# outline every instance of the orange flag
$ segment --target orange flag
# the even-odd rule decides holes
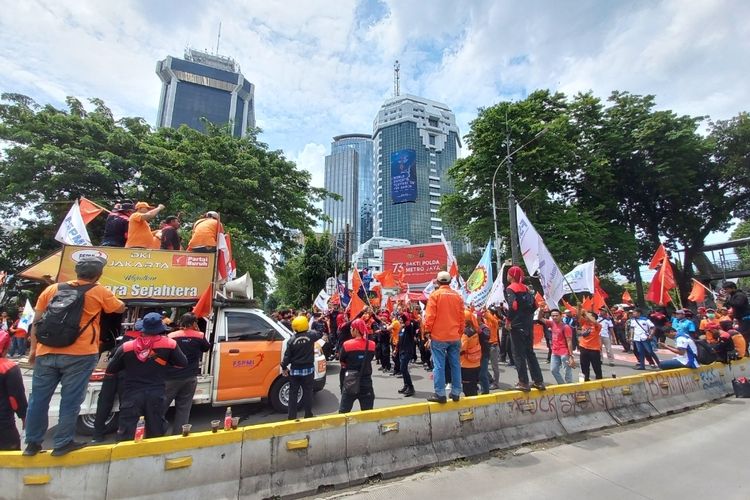
[[[349,319],[353,320],[366,306],[365,302],[360,298],[358,294],[352,292],[351,299],[349,305]]]
[[[609,297],[605,290],[601,287],[599,278],[595,276],[594,278],[595,292],[596,293],[600,295],[602,299],[606,299]]]
[[[565,309],[573,313],[573,314],[577,314],[577,309],[573,306],[563,299],[562,301],[564,305]]]
[[[538,292],[536,292],[535,296],[535,300],[537,307],[538,307],[545,303],[545,301],[542,295]]]
[[[212,286],[209,286],[204,292],[195,306],[194,306],[192,311],[197,317],[206,318],[211,314],[212,308],[212,297],[213,293]]]
[[[79,201],[79,207],[80,211],[84,224],[88,224],[92,220],[98,216],[105,209],[85,198],[81,197]]]
[[[589,311],[593,310],[594,304],[593,298],[591,297],[588,297],[584,298],[581,304],[581,309]]]
[[[653,278],[646,297],[649,301],[659,305],[665,305],[671,301],[668,291],[677,287],[670,262],[665,254],[662,260],[661,266]]]
[[[377,281],[381,283],[382,287],[387,288],[396,288],[396,282],[392,270],[389,269],[374,275]]]
[[[628,290],[625,290],[622,295],[622,301],[626,303],[632,303],[633,301],[631,296]]]
[[[598,292],[596,292],[593,297],[593,310],[596,312],[600,311],[602,308],[606,307],[606,305],[604,297]]]
[[[705,289],[703,285],[697,280],[693,279],[693,284],[692,289],[689,296],[688,295],[688,300],[697,303],[701,303],[705,301]]]
[[[662,243],[658,248],[653,256],[649,265],[649,269],[656,269],[663,260],[667,258],[666,249]]]

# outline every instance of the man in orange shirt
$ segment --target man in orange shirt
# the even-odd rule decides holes
[[[129,221],[127,239],[125,247],[130,248],[153,248],[154,244],[154,237],[148,222],[155,218],[165,207],[161,204],[154,208],[145,202],[141,201],[135,205],[136,212],[131,215]]]
[[[208,211],[205,216],[194,223],[192,236],[188,244],[188,250],[193,252],[206,253],[211,253],[216,252],[218,241],[218,233],[223,231],[223,227],[220,221],[220,217],[218,213],[214,211]]]
[[[581,332],[579,335],[579,345],[581,372],[583,373],[585,382],[590,380],[590,367],[593,367],[596,380],[602,379],[601,336],[602,325],[597,320],[593,314],[587,311],[582,311],[579,321],[581,326]]]
[[[500,351],[500,338],[499,334],[500,328],[500,322],[495,309],[485,309],[483,315],[483,319],[490,332],[489,345],[490,343],[490,362],[493,374],[493,379],[490,386],[490,389],[499,389],[499,383],[500,373],[499,369]]]
[[[53,284],[43,291],[36,304],[36,311],[31,330],[31,349],[28,361],[34,367],[30,400],[26,417],[26,447],[23,456],[34,456],[40,451],[48,425],[48,414],[50,401],[58,384],[61,384],[61,398],[58,424],[54,438],[54,447],[51,456],[60,456],[86,445],[73,440],[76,423],[90,377],[98,361],[100,325],[101,313],[123,313],[126,308],[123,302],[117,299],[110,290],[97,283],[102,274],[106,262],[96,257],[85,257],[78,261],[75,267],[77,279],[67,283],[65,289],[82,287],[77,293],[84,296],[79,324],[78,337],[69,345],[62,347],[52,347],[37,341],[37,324],[41,319],[63,284]]]
[[[459,400],[462,385],[460,359],[461,338],[464,327],[464,302],[462,297],[455,291],[450,288],[451,277],[448,272],[442,271],[437,276],[439,288],[430,294],[427,304],[424,323],[425,335],[430,345],[434,367],[433,378],[435,394],[429,397],[427,401],[442,403],[447,403],[445,380],[445,365],[449,362],[451,374],[451,398],[454,402]]]

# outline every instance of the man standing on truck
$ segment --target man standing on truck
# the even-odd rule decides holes
[[[128,227],[127,241],[124,247],[131,248],[152,248],[154,243],[154,237],[149,226],[149,222],[157,216],[165,207],[161,204],[156,207],[152,207],[146,202],[140,201],[135,206],[136,212],[130,216]]]
[[[189,362],[174,340],[162,335],[166,330],[160,313],[147,313],[143,319],[142,336],[120,345],[107,366],[106,375],[110,376],[124,370],[126,375],[123,385],[122,398],[120,405],[119,427],[117,433],[117,441],[133,438],[139,417],[144,415],[146,436],[150,438],[163,436],[166,431],[166,421],[164,417],[165,399],[165,376],[169,366],[186,367]]]
[[[309,331],[309,323],[306,316],[301,315],[294,318],[291,324],[295,336],[287,341],[287,345],[281,365],[283,375],[289,378],[290,386],[289,393],[288,420],[295,420],[297,416],[297,402],[298,392],[301,386],[303,392],[302,399],[305,412],[304,418],[313,418],[312,409],[313,387],[315,370],[314,363],[314,345],[317,334],[313,335],[313,332]]]
[[[192,236],[188,244],[188,250],[193,252],[206,253],[212,253],[217,251],[218,233],[223,232],[223,227],[220,221],[220,217],[218,213],[214,211],[208,211],[203,217],[195,222],[193,228]]]
[[[75,268],[77,279],[66,283],[51,285],[39,296],[31,329],[31,348],[28,363],[34,367],[30,400],[26,418],[26,448],[23,453],[26,457],[35,455],[41,450],[48,423],[49,404],[58,384],[62,385],[58,424],[54,439],[53,457],[63,455],[86,445],[74,440],[75,425],[90,377],[97,363],[99,350],[100,318],[102,313],[123,313],[126,308],[124,303],[115,297],[109,289],[97,283],[102,274],[106,261],[97,257],[84,257],[77,262]],[[63,304],[62,295],[71,296],[71,290],[76,292],[75,305],[82,298],[82,305],[78,305],[80,317],[76,338],[70,346],[54,347],[37,342],[37,331],[42,321],[46,330],[49,323],[56,318]],[[49,315],[45,314],[49,305],[54,305]]]
[[[211,346],[198,326],[198,320],[194,313],[186,313],[181,317],[179,322],[180,330],[171,333],[167,336],[174,340],[187,358],[187,364],[184,368],[169,367],[166,376],[166,387],[165,413],[172,401],[175,400],[175,410],[172,429],[172,435],[180,434],[183,425],[188,423],[194,395],[197,385],[197,379],[200,374],[200,362],[204,353],[208,351]]]

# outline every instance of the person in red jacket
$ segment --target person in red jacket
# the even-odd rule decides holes
[[[523,270],[517,266],[511,266],[507,273],[509,284],[505,291],[505,295],[508,306],[508,318],[510,322],[510,334],[515,363],[519,380],[515,388],[522,391],[530,391],[528,370],[533,381],[533,387],[543,391],[545,387],[543,377],[539,364],[533,349],[533,316],[536,309],[536,304],[533,293],[523,284],[524,274]]]
[[[25,423],[25,418],[27,407],[27,403],[22,375],[17,364],[6,358],[11,341],[9,334],[4,331],[0,331],[0,450],[9,450],[13,451],[21,449],[21,443],[16,424],[14,413]]]

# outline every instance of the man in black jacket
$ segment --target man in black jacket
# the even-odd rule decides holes
[[[750,304],[747,296],[745,292],[738,289],[736,283],[729,281],[725,281],[722,286],[723,290],[728,296],[724,306],[729,308],[731,315],[737,323],[738,327],[737,329],[743,336],[750,346]]]
[[[300,315],[291,322],[292,329],[295,333],[294,337],[287,341],[287,345],[281,365],[283,375],[289,378],[290,386],[289,393],[288,420],[295,420],[297,416],[297,399],[300,386],[303,390],[302,400],[305,412],[304,418],[309,418],[314,416],[312,412],[312,401],[314,377],[314,344],[316,340],[314,332],[309,332],[309,323],[307,317]]]

